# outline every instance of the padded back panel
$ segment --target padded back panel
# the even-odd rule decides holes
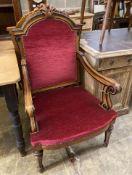
[[[27,64],[29,73],[29,77],[31,82],[31,86],[32,90],[45,87],[59,84],[59,83],[75,81],[77,78],[76,56],[76,34],[75,32],[71,30],[70,26],[66,23],[60,20],[51,19],[47,19],[37,23],[30,27],[26,37],[25,35],[23,38],[24,46],[26,54]]]

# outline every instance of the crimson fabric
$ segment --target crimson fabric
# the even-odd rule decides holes
[[[31,87],[33,90],[39,88],[50,86],[64,82],[70,81],[74,81],[77,79],[76,74],[77,76],[76,63],[76,35],[74,31],[72,31],[68,24],[62,21],[58,20],[50,19],[46,19],[35,24],[30,28],[27,34],[27,36],[24,36],[23,40],[26,53],[27,64],[29,73],[29,75],[31,82]]]
[[[71,88],[66,88],[58,89],[41,93],[35,96],[33,102],[34,102],[36,119],[38,122],[39,128],[39,132],[31,135],[31,142],[33,146],[36,146],[37,144],[41,144],[46,146],[51,145],[60,144],[77,139],[81,138],[81,137],[92,133],[106,126],[113,120],[117,117],[117,113],[111,110],[109,111],[104,110],[104,109],[99,106],[99,100],[98,100],[88,92],[79,87],[69,87]]]

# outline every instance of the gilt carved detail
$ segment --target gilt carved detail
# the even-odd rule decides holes
[[[18,22],[16,26],[17,28],[21,27],[21,26],[25,21],[27,18],[27,16],[29,20],[31,18],[29,17],[36,16],[38,14],[43,14],[47,17],[49,17],[53,15],[53,13],[55,13],[66,16],[68,17],[68,16],[76,13],[80,11],[78,9],[64,10],[59,10],[55,8],[54,7],[47,4],[42,3],[38,5],[36,6],[38,7],[34,8],[34,10],[30,12],[26,15],[22,17],[20,21]]]
[[[55,12],[57,11],[56,8],[53,7],[49,5],[41,3],[42,4],[40,4],[36,6],[38,7],[34,8],[34,12],[38,12],[39,11],[44,14],[48,16],[50,16]]]
[[[34,10],[35,12],[40,11],[42,12],[40,13],[46,14],[44,15],[50,16],[55,12],[59,13],[63,15],[68,16],[72,14],[74,14],[80,11],[78,9],[74,10],[76,9],[72,10],[74,9],[68,10],[59,10],[55,8],[54,7],[47,4],[42,3],[38,5],[37,6]]]

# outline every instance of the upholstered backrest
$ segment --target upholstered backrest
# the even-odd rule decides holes
[[[31,86],[32,90],[57,85],[61,83],[76,81],[77,79],[76,55],[76,34],[70,27],[66,22],[60,20],[52,19],[47,19],[38,22],[31,26],[27,33],[27,35],[23,37],[24,46],[25,50],[27,65],[29,73],[29,77],[31,82]]]

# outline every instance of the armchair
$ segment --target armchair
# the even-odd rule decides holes
[[[116,111],[111,110],[112,104],[110,97],[110,95],[114,95],[122,90],[119,84],[113,80],[105,77],[94,70],[88,63],[87,59],[84,54],[79,51],[79,43],[82,26],[74,23],[66,14],[48,6],[49,5],[41,5],[25,16],[17,23],[16,27],[8,28],[10,33],[16,42],[17,48],[21,55],[22,75],[24,87],[25,109],[30,119],[31,131],[31,142],[32,146],[35,151],[34,153],[37,158],[40,173],[45,169],[42,163],[43,153],[43,149],[56,149],[62,147],[66,148],[73,144],[95,136],[105,131],[105,136],[104,145],[107,146],[108,144],[113,125],[116,119],[117,115]],[[102,93],[102,101],[100,101],[82,87],[80,79],[80,65],[95,79],[104,85]]]

